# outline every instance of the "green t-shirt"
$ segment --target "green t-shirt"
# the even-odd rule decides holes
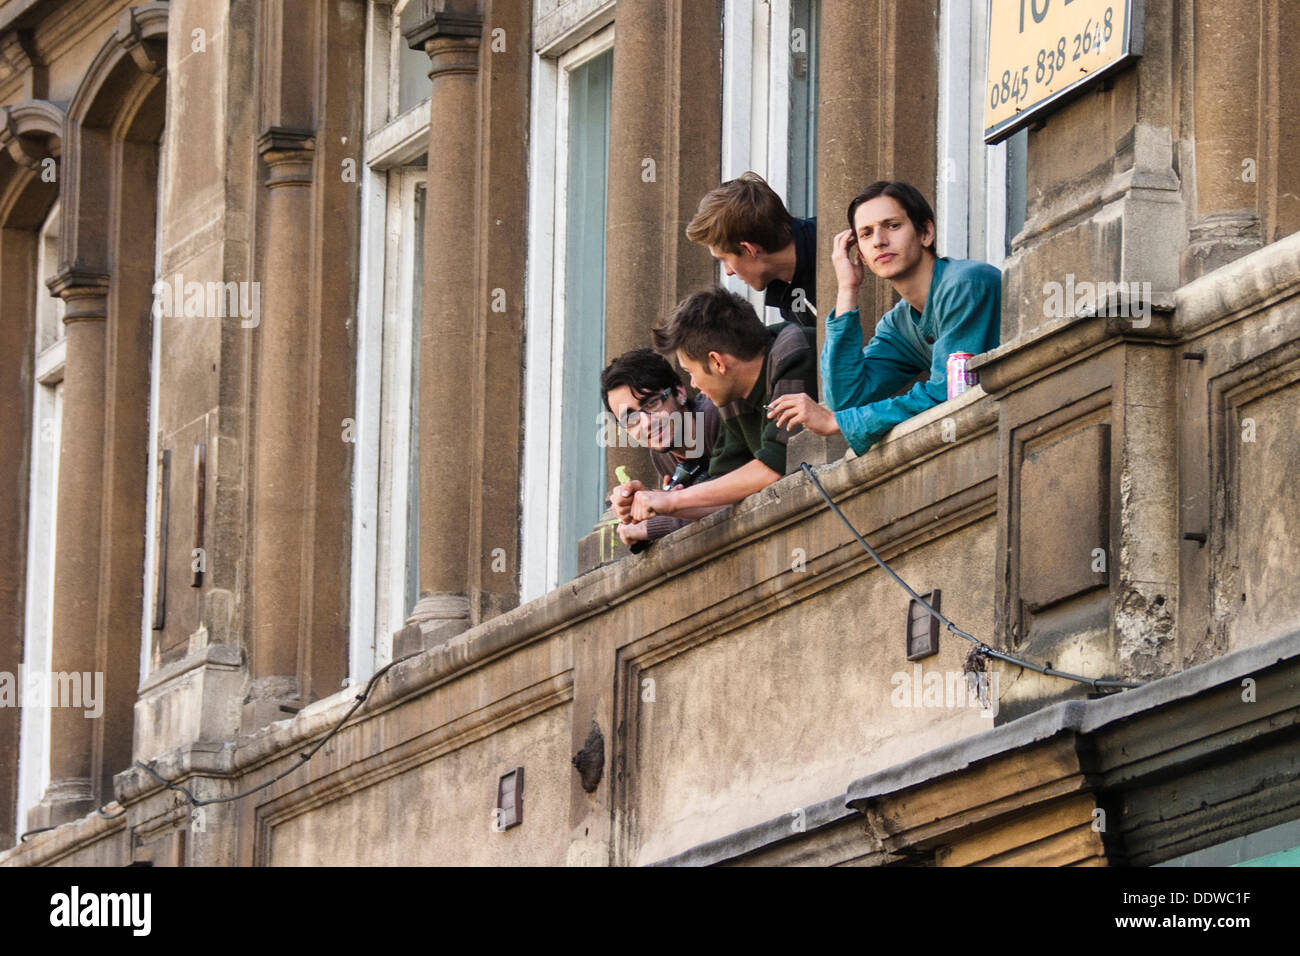
[[[787,322],[766,327],[771,337],[758,378],[750,394],[719,409],[722,418],[725,443],[722,455],[715,454],[709,473],[714,477],[725,472],[713,470],[722,460],[729,471],[753,459],[759,460],[779,475],[784,475],[786,470],[786,447],[789,436],[802,428],[796,424],[792,430],[779,428],[763,406],[782,395],[805,392],[817,400],[817,357],[815,329]]]

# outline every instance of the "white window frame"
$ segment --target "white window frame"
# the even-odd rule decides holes
[[[37,324],[29,488],[29,506],[23,666],[19,678],[21,693],[27,689],[27,675],[49,672],[52,661],[52,632],[56,551],[58,480],[61,445],[62,394],[67,348],[62,321],[65,304],[49,295],[43,281],[57,271],[57,261],[50,262],[48,238],[51,228],[59,225],[60,205],[57,201],[38,233],[37,245]],[[17,813],[18,831],[24,831],[27,812],[40,801],[50,781],[51,726],[49,705],[23,702],[20,719]],[[55,322],[51,341],[42,348],[43,327]]]
[[[159,437],[158,433],[161,368],[161,344],[163,316],[158,316],[151,319],[151,349],[149,373],[148,432],[148,450],[145,491],[145,552],[144,556],[139,675],[141,685],[152,672],[154,642],[157,634],[153,627],[158,572],[166,573],[166,568],[157,568],[158,537],[159,533],[157,511],[158,503]],[[156,282],[164,276],[162,260],[164,214],[170,151],[167,145],[170,126],[165,125],[159,140],[154,240],[154,277]]]
[[[935,210],[938,248],[943,255],[954,259],[977,258],[1001,268],[1005,260],[1007,209],[1007,142],[985,147],[982,136],[988,29],[987,0],[941,0],[938,122],[937,137],[938,155]]]
[[[615,29],[612,23],[558,55],[533,54],[531,126],[529,244],[527,279],[527,342],[525,360],[525,407],[520,590],[522,601],[531,600],[558,586],[561,547],[575,544],[559,540],[560,457],[563,450],[560,438],[564,345],[567,166],[569,80],[572,72],[615,46]],[[608,17],[603,9],[596,16]]]
[[[367,15],[367,51],[363,154],[361,165],[362,214],[357,316],[357,353],[350,610],[349,680],[360,683],[392,657],[392,634],[405,623],[407,509],[414,491],[409,487],[411,410],[418,397],[410,372],[416,343],[410,318],[418,304],[412,301],[415,193],[427,181],[426,167],[413,165],[428,149],[430,106],[428,99],[398,115],[399,47],[394,24],[398,16],[396,3],[370,2]]]

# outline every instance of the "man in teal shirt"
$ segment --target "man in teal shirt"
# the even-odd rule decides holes
[[[947,358],[956,351],[977,355],[998,346],[1000,338],[1001,271],[985,263],[937,257],[934,245],[935,225],[932,207],[915,188],[905,183],[883,181],[872,184],[849,205],[850,229],[835,236],[832,258],[838,285],[836,309],[826,318],[826,338],[820,361],[822,388],[829,410],[801,395],[784,396],[772,403],[769,415],[786,428],[798,423],[821,435],[841,433],[856,453],[862,454],[897,424],[947,400]],[[876,275],[889,281],[902,300],[882,317],[864,350],[856,297],[865,275],[863,263]],[[896,396],[908,382],[928,372],[929,377]]]

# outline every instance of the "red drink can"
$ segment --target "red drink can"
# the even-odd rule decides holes
[[[967,369],[967,362],[973,358],[973,353],[957,352],[949,355],[946,365],[947,389],[947,396],[949,400],[963,393],[970,387],[978,383],[978,374]]]

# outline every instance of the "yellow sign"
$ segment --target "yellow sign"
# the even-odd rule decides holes
[[[1085,85],[1142,54],[1142,0],[990,0],[988,67],[985,95],[985,143],[997,143],[1079,91]]]

